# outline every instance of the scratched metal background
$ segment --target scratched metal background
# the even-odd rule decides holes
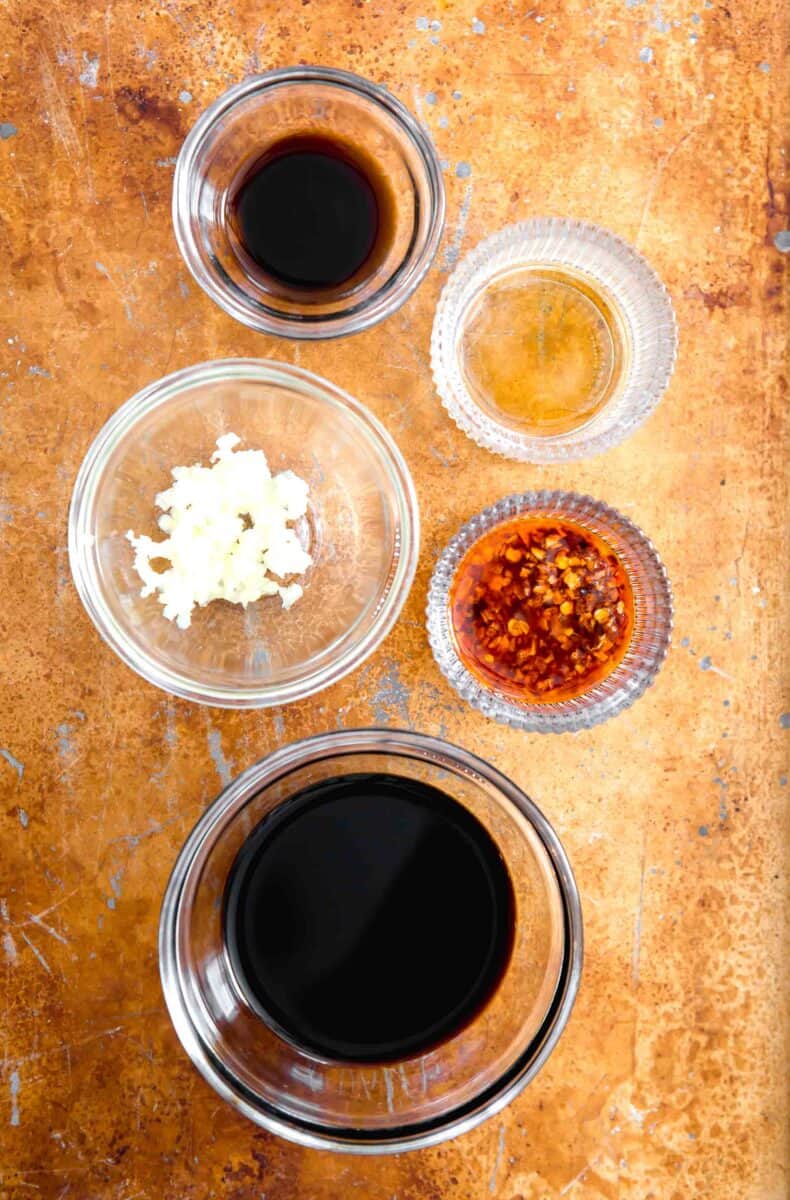
[[[0,928],[3,1013],[0,1073],[0,1195],[6,1200],[203,1200],[599,1200],[779,1200],[784,1194],[780,942],[786,819],[779,610],[787,575],[781,536],[782,271],[790,248],[779,131],[785,15],[774,0],[599,0],[496,0],[402,3],[385,0],[217,0],[215,4],[0,0],[0,657]],[[559,829],[577,871],[586,910],[588,950],[583,989],[563,1042],[537,1082],[502,1116],[453,1144],[391,1160],[363,1161],[297,1150],[235,1117],[190,1069],[163,1011],[156,966],[156,924],[162,887],[183,838],[223,781],[274,746],[314,731],[373,722],[438,731],[491,758],[530,792]],[[127,671],[93,632],[68,577],[65,521],[72,482],[88,442],[117,405],[151,379],[198,360],[236,354],[275,356],[318,370],[365,400],[399,441],[415,474],[425,524],[420,569],[401,622],[363,670],[314,700],[277,712],[232,714],[172,702]],[[301,347],[252,334],[222,315],[186,277],[170,232],[169,203],[174,156],[201,108],[246,73],[297,60],[346,66],[389,85],[429,128],[444,162],[449,208],[446,236],[428,280],[398,316],[351,341]],[[484,235],[521,216],[571,213],[606,225],[637,244],[665,277],[679,313],[682,354],[668,394],[646,428],[604,458],[549,470],[504,463],[476,448],[446,419],[430,384],[427,343],[437,294],[457,257]],[[467,516],[506,491],[545,484],[588,490],[624,510],[655,537],[677,593],[677,641],[657,686],[618,721],[580,735],[547,740],[503,729],[462,708],[431,662],[422,623],[426,585],[438,548]]]

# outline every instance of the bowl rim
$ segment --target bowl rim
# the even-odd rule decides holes
[[[402,453],[384,426],[363,404],[331,381],[293,364],[253,358],[212,359],[175,371],[145,386],[116,409],[96,435],[85,455],[74,483],[68,518],[68,549],[72,578],[84,607],[100,635],[124,663],[150,683],[179,698],[211,706],[230,708],[265,708],[301,700],[333,684],[358,667],[389,634],[409,594],[417,567],[420,537],[419,507],[415,486]],[[388,468],[399,520],[399,557],[385,602],[380,604],[364,637],[351,643],[339,658],[329,660],[317,672],[279,685],[245,688],[199,684],[188,675],[162,666],[154,656],[140,650],[129,638],[102,598],[94,552],[95,541],[91,526],[97,490],[110,454],[131,433],[139,419],[199,383],[250,378],[262,383],[287,384],[296,381],[347,414],[379,449],[383,465]]]
[[[317,65],[304,65],[279,68],[249,76],[226,90],[201,113],[186,136],[177,157],[173,181],[171,211],[174,235],[184,263],[201,289],[228,315],[256,331],[297,340],[320,340],[349,335],[371,327],[400,308],[419,286],[433,262],[444,228],[446,208],[445,188],[440,162],[429,134],[400,100],[385,87],[347,70]],[[250,308],[225,286],[220,275],[209,266],[196,241],[191,224],[193,177],[200,152],[215,125],[232,109],[252,95],[292,83],[323,83],[353,92],[385,110],[416,149],[425,170],[432,201],[428,230],[423,248],[415,258],[413,241],[397,275],[365,305],[348,313],[340,312],[306,321],[297,315],[276,315]]]
[[[619,444],[639,428],[655,410],[669,384],[678,356],[678,327],[669,291],[651,264],[634,246],[607,228],[582,219],[554,216],[538,216],[505,226],[478,242],[460,261],[444,285],[436,307],[432,329],[430,355],[433,381],[445,410],[462,431],[479,446],[510,460],[538,464],[573,461],[597,455]],[[456,340],[469,306],[467,291],[476,280],[480,283],[475,294],[502,275],[529,267],[533,263],[568,266],[612,292],[611,284],[589,267],[576,264],[562,248],[565,243],[588,245],[607,255],[623,276],[618,287],[647,299],[652,309],[652,330],[659,363],[646,383],[625,377],[618,401],[629,400],[615,426],[599,428],[600,421],[613,401],[609,401],[590,421],[565,433],[539,436],[514,429],[480,407],[471,394],[455,361]],[[618,295],[613,296],[633,339],[632,319]],[[536,239],[544,239],[543,254],[536,256],[533,245]]]
[[[232,1108],[269,1131],[305,1147],[371,1156],[427,1147],[460,1135],[498,1113],[520,1093],[540,1070],[560,1039],[573,1009],[581,979],[584,935],[580,893],[566,852],[552,825],[528,795],[498,769],[474,753],[440,737],[396,728],[368,727],[315,734],[283,746],[254,763],[226,786],[196,823],[180,850],[165,888],[160,915],[158,945],[161,986],[170,1017],[183,1048],[201,1075]],[[494,1085],[459,1109],[419,1125],[363,1134],[352,1129],[325,1129],[279,1113],[270,1106],[253,1102],[245,1088],[203,1043],[193,1022],[181,985],[176,947],[182,893],[192,865],[206,839],[221,824],[232,818],[263,785],[274,782],[306,762],[374,751],[382,753],[430,760],[441,754],[460,771],[481,775],[507,801],[515,805],[538,835],[554,867],[565,914],[565,957],[554,1001],[535,1040]]]
[[[606,721],[633,705],[654,682],[669,652],[674,619],[673,593],[667,571],[652,541],[639,526],[616,509],[588,495],[568,491],[543,489],[509,494],[470,517],[447,543],[436,562],[429,584],[426,615],[428,637],[435,662],[447,681],[462,698],[489,718],[526,732],[553,733],[578,732]],[[656,630],[646,653],[647,665],[642,664],[635,678],[629,675],[635,650],[633,637],[623,660],[591,689],[570,700],[539,703],[520,703],[483,684],[469,671],[458,654],[449,613],[449,595],[458,565],[472,545],[496,526],[524,516],[538,515],[545,510],[562,520],[595,530],[596,523],[626,532],[634,541],[646,575],[658,595]],[[607,539],[606,529],[598,535]]]

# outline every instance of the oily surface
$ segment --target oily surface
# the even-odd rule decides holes
[[[8,0],[0,6],[0,650],[4,691],[0,717],[0,962],[3,1002],[0,1084],[0,1197],[120,1200],[560,1200],[778,1200],[785,1195],[783,926],[788,702],[781,699],[781,594],[788,581],[781,532],[782,283],[790,236],[783,192],[781,47],[787,23],[779,3],[690,0],[521,3],[219,0],[216,4]],[[224,781],[275,746],[313,732],[375,722],[439,732],[493,760],[537,800],[564,839],[583,895],[587,945],[583,985],[565,1036],[539,1077],[506,1112],[454,1143],[392,1159],[364,1160],[300,1150],[239,1119],[191,1069],[165,1014],[157,973],[156,934],[160,895],[181,842]],[[322,372],[366,402],[398,440],[415,475],[424,525],[417,581],[395,631],[362,669],[321,696],[281,711],[239,714],[176,703],[135,677],[98,638],[71,586],[65,540],[68,499],[83,453],[106,418],[132,393],[167,372],[207,358],[244,354],[285,359]],[[415,297],[386,324],[347,341],[302,347],[253,334],[220,313],[187,276],[171,234],[169,208],[174,156],[199,111],[244,74],[301,60],[348,67],[390,86],[430,129],[446,166],[448,225],[435,265]],[[506,463],[472,445],[445,416],[430,382],[428,347],[432,313],[449,268],[484,234],[534,214],[571,214],[604,224],[637,245],[666,279],[680,320],[681,354],[668,394],[646,426],[603,458],[549,469]],[[523,736],[464,709],[431,662],[422,619],[427,583],[438,550],[467,517],[506,492],[548,485],[590,492],[626,512],[653,537],[675,584],[676,641],[656,686],[617,721],[573,737]]]

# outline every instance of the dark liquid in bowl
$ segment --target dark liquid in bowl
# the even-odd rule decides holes
[[[417,781],[385,774],[353,774],[318,783],[293,797],[261,822],[241,848],[227,884],[224,909],[226,943],[239,984],[252,1008],[292,1041],[328,1059],[383,1063],[422,1053],[457,1032],[476,1015],[497,987],[512,951],[515,903],[509,873],[496,845],[479,821],[443,792]]]
[[[369,274],[383,257],[392,238],[394,208],[390,186],[377,164],[365,151],[345,142],[321,135],[293,135],[274,144],[244,172],[230,199],[230,221],[238,240],[248,256],[268,278],[288,288],[308,290],[335,290],[355,278]]]

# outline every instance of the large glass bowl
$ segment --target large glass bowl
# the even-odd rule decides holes
[[[103,638],[129,666],[155,685],[185,699],[226,707],[265,707],[297,700],[328,686],[358,666],[387,636],[406,598],[415,572],[419,541],[418,506],[409,471],[394,442],[376,419],[357,401],[327,381],[294,366],[250,359],[211,361],[164,377],[130,399],[110,418],[89,449],[76,480],[69,519],[69,552],[73,577],[83,603]],[[127,530],[161,539],[156,523],[155,495],[170,485],[171,467],[208,461],[218,438],[231,431],[242,438],[240,449],[263,449],[273,472],[290,468],[309,483],[309,509],[296,530],[315,561],[303,580],[304,596],[286,612],[277,597],[264,598],[246,607],[217,600],[193,611],[191,626],[185,630],[165,618],[155,595],[143,599]]]
[[[634,703],[653,682],[669,650],[673,619],[672,593],[667,573],[650,539],[632,522],[616,510],[588,496],[568,492],[543,490],[507,496],[470,519],[449,542],[436,564],[429,588],[427,611],[428,636],[436,662],[450,684],[469,703],[490,718],[525,731],[549,733],[575,732],[612,718]],[[496,526],[520,517],[566,520],[592,532],[609,544],[625,570],[634,595],[634,625],[626,654],[612,672],[578,696],[554,702],[521,702],[480,681],[461,660],[451,617],[450,598],[457,568],[472,545]]]
[[[394,312],[414,292],[433,260],[444,225],[445,199],[440,163],[428,136],[404,105],[386,89],[347,71],[312,66],[279,69],[246,79],[225,92],[200,116],[184,142],[177,161],[173,189],[172,215],[176,239],[186,264],[200,286],[230,316],[256,330],[297,339],[331,338],[365,329]],[[326,136],[349,142],[374,159],[394,199],[394,228],[385,255],[355,285],[330,296],[306,294],[298,299],[279,294],[250,269],[232,231],[228,207],[236,184],[250,164],[281,138],[299,134]]]
[[[181,851],[166,889],[160,921],[159,950],[163,991],[178,1036],[197,1069],[227,1102],[259,1125],[303,1145],[366,1154],[382,1154],[433,1144],[469,1129],[501,1109],[534,1077],[558,1040],[572,1009],[582,969],[582,921],[578,892],[567,857],[546,818],[517,786],[476,756],[440,740],[416,733],[371,729],[328,733],[287,746],[252,766],[227,787],[199,821]],[[226,881],[243,841],[267,814],[306,787],[337,776],[358,772],[386,772],[438,787],[477,818],[495,842],[508,868],[515,897],[514,943],[510,961],[493,996],[471,1022],[435,1049],[385,1065],[331,1062],[283,1039],[251,1010],[233,970],[223,935],[222,910]],[[436,861],[437,887],[441,887],[442,862]]]

